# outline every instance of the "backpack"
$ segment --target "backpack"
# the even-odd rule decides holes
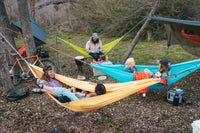
[[[64,103],[72,101],[66,96],[61,96],[57,98],[59,102]]]
[[[5,98],[9,101],[17,101],[18,100],[26,97],[29,96],[29,88],[25,86],[20,86],[22,87],[18,87],[13,89],[7,90],[9,91],[5,94]]]

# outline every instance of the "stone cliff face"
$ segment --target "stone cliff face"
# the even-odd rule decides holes
[[[52,30],[57,29],[63,31],[67,31],[82,30],[80,29],[84,30],[86,29],[84,28],[88,26],[81,26],[83,24],[75,18],[71,13],[70,8],[70,4],[68,3],[64,3],[56,5],[57,4],[51,4],[38,8],[39,6],[45,2],[45,0],[36,0],[35,5],[36,9],[35,10],[35,19],[39,25],[45,29]],[[17,2],[16,0],[8,0],[10,1],[5,1],[6,9],[11,23],[19,20],[19,16]]]

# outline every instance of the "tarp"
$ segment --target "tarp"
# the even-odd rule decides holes
[[[31,25],[34,38],[34,39],[36,46],[36,47],[43,44],[46,44],[46,41],[45,40],[47,36],[47,32],[45,32],[35,20],[30,16]],[[20,32],[22,32],[21,23],[21,21],[16,21],[18,22],[15,22],[12,24],[20,30]]]
[[[165,28],[167,33],[168,41],[168,46],[175,44],[177,44],[181,45],[183,49],[190,53],[199,57],[200,57],[200,21],[183,20],[177,19],[168,18],[160,17],[153,17],[147,16],[147,17],[161,22],[164,23]]]

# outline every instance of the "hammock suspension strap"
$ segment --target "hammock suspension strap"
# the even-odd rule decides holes
[[[165,78],[166,79],[173,78],[171,77],[176,77],[178,75],[191,70],[195,68],[200,66],[200,65],[197,65],[193,67],[185,70],[178,73],[176,73],[174,74],[169,77]]]
[[[64,55],[79,61],[88,65],[91,65],[87,63],[86,62],[76,58],[72,56],[61,51],[54,48],[50,46],[44,46],[50,48]]]

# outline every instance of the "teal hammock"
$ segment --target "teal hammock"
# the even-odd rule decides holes
[[[104,73],[121,82],[126,82],[133,81],[133,73],[129,73],[124,71],[124,69],[125,65],[123,64],[99,64],[101,65],[95,64],[90,65],[94,68],[99,70]],[[198,69],[200,69],[200,59],[196,59],[196,60],[189,61],[181,63],[170,65],[171,69],[171,74],[170,76],[175,74],[180,73],[177,75],[173,77],[168,79],[168,85],[170,85],[175,82],[186,76],[190,74]],[[139,71],[144,71],[145,68],[147,68],[153,72],[154,73],[158,71],[159,67],[158,65],[156,66],[137,65],[136,65],[136,70]],[[162,88],[166,87],[166,86],[160,83],[153,85],[149,87],[148,86],[148,90],[162,89]],[[181,73],[179,72],[183,72],[184,73]],[[187,69],[189,71],[186,71]]]

